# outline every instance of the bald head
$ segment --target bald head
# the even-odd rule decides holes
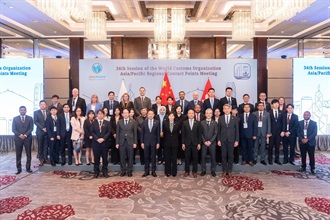
[[[194,93],[193,91],[193,98],[194,100],[198,100],[199,96],[199,94],[196,90]]]
[[[79,93],[79,90],[76,88],[75,87],[72,91],[72,95],[74,98],[78,97]]]

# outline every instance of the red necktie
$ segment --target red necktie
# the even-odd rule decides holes
[[[290,124],[290,115],[288,115],[287,120],[287,124]]]
[[[262,112],[260,112],[259,121],[262,121]]]

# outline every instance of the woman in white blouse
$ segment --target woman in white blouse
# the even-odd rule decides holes
[[[78,167],[78,165],[82,165],[81,158],[82,153],[82,148],[84,137],[84,124],[85,118],[86,117],[82,116],[82,111],[80,107],[76,108],[74,112],[74,116],[71,119],[72,132],[71,139],[73,142],[73,151],[75,159],[75,163]]]

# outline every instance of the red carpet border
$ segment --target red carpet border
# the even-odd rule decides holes
[[[222,181],[223,185],[227,187],[232,187],[236,190],[249,191],[264,190],[263,184],[262,181],[248,177],[240,176],[234,176],[230,178],[223,178]]]

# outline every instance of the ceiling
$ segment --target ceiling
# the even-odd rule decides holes
[[[107,23],[108,41],[85,41],[85,58],[109,58],[111,45],[110,38],[114,36],[133,37],[144,37],[153,38],[153,23],[148,21],[148,16],[154,8],[186,8],[190,16],[190,22],[186,22],[186,38],[193,37],[206,37],[223,36],[228,37],[227,48],[227,58],[252,58],[252,41],[231,41],[232,22],[230,18],[234,11],[239,9],[250,10],[251,0],[207,0],[195,1],[181,0],[175,1],[171,0],[161,1],[152,0],[148,1],[130,0],[93,0],[93,10],[101,10],[107,12],[110,18]],[[0,38],[3,38],[3,51],[6,55],[23,53],[33,55],[33,39],[38,39],[41,57],[54,57],[58,56],[69,57],[69,44],[68,37],[83,37],[84,23],[70,19],[65,21],[57,21],[38,10],[35,6],[34,0],[0,0]],[[323,53],[330,56],[330,0],[316,0],[311,6],[287,21],[266,20],[255,23],[256,37],[268,37],[268,58],[278,58],[282,55],[289,57],[297,57],[298,52],[297,47],[299,39],[304,39],[304,48],[305,54],[316,54]],[[186,41],[186,49],[189,54],[189,41]]]

